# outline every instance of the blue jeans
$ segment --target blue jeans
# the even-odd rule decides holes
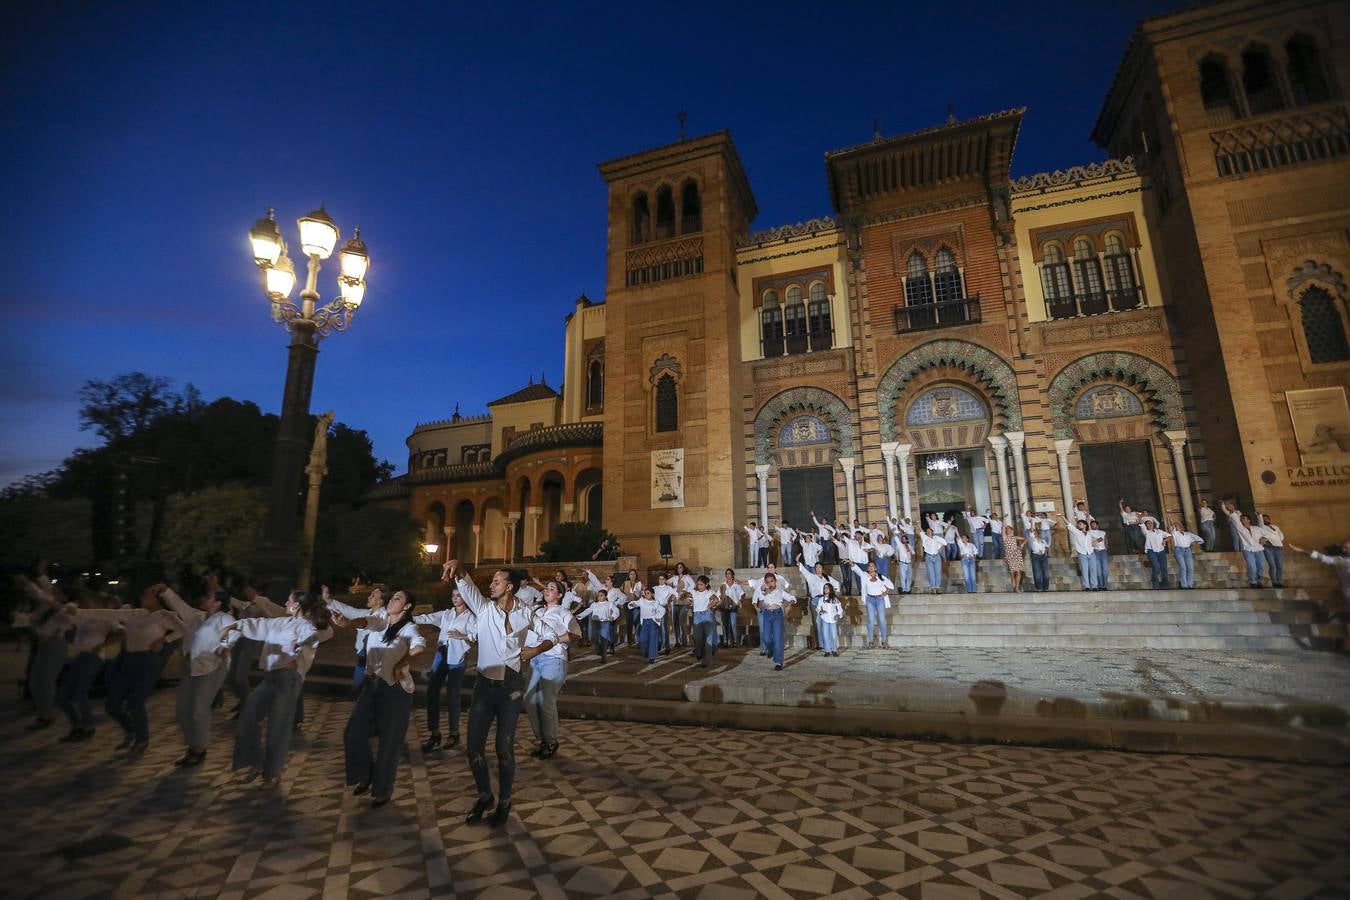
[[[459,733],[462,701],[462,685],[467,666],[462,662],[455,666],[449,666],[445,663],[442,649],[437,651],[437,658],[429,674],[426,698],[426,717],[428,733],[440,734],[440,715],[442,694],[448,699],[448,734],[457,737]]]
[[[820,643],[822,651],[834,653],[838,651],[837,630],[837,623],[820,621]]]
[[[85,651],[77,655],[67,669],[61,681],[57,702],[70,721],[72,729],[89,729],[92,725],[89,692],[99,672],[103,666],[103,659],[93,652]]]
[[[1167,589],[1169,581],[1166,551],[1158,551],[1146,550],[1151,566],[1151,581],[1153,589]]]
[[[616,623],[612,621],[595,622],[597,650],[602,657],[613,651],[615,642],[615,629]]]
[[[1264,574],[1264,553],[1260,550],[1244,550],[1243,554],[1246,564],[1248,585],[1259,586]]]
[[[1048,591],[1049,579],[1048,554],[1040,554],[1030,553],[1030,557],[1034,588],[1038,591]]]
[[[853,588],[853,581],[854,579],[851,567],[847,561],[841,559],[839,576],[840,580],[842,593],[846,595],[850,595],[854,593]]]
[[[964,576],[965,586],[966,592],[975,592],[978,588],[978,576],[977,563],[975,559],[970,557],[966,557],[962,559],[962,565]]]
[[[660,650],[662,623],[655,619],[646,619],[641,622],[639,633],[639,641],[643,654],[650,662],[654,662]]]
[[[1077,554],[1081,583],[1084,590],[1092,590],[1097,586],[1096,579],[1096,568],[1093,554],[1089,553],[1087,554]]]
[[[1103,550],[1096,550],[1093,554],[1094,563],[1096,575],[1096,587],[1100,589],[1107,589],[1109,585],[1109,555],[1107,551]]]
[[[889,577],[889,558],[880,556],[878,556],[875,560],[878,574],[884,577]]]
[[[1215,525],[1213,521],[1200,523],[1200,531],[1203,538],[1206,551],[1213,551],[1217,550],[1217,539]]]
[[[285,668],[266,672],[257,687],[250,693],[238,720],[232,766],[235,770],[245,768],[261,768],[264,778],[279,778],[286,761],[292,736],[298,700],[304,681],[295,668]],[[265,749],[262,738],[261,721],[265,718],[268,722]]]
[[[913,576],[913,568],[911,562],[901,561],[898,563],[899,569],[899,587],[902,592],[908,593],[912,590]]]
[[[758,644],[761,655],[767,655],[767,636],[766,615],[763,610],[759,610],[757,614],[758,624]]]
[[[353,676],[353,689],[359,692],[365,682],[367,657],[365,651],[357,653]]]
[[[765,645],[773,659],[776,665],[782,665],[784,652],[783,643],[783,610],[777,609],[775,610],[767,610],[762,613],[766,626],[766,636],[767,641]]]
[[[1193,565],[1193,550],[1189,547],[1175,547],[1174,552],[1179,572],[1179,583],[1182,588],[1194,588]]]
[[[994,559],[999,559],[1003,558],[1004,552],[1004,538],[1002,532],[996,531],[992,535],[992,539],[994,547]]]
[[[925,556],[925,563],[928,581],[930,588],[937,590],[941,590],[945,587],[942,583],[942,560],[938,555],[930,554]]]
[[[712,611],[693,612],[693,622],[691,642],[694,648],[693,652],[705,668],[709,666],[717,648],[716,614]]]
[[[557,698],[563,686],[566,675],[566,660],[560,657],[540,655],[530,659],[531,676],[523,695],[525,710],[536,739],[542,742],[556,743],[558,718],[557,707]]]
[[[887,629],[885,617],[885,596],[873,597],[869,595],[866,599],[866,615],[867,637],[869,643],[873,638],[874,630],[879,632],[879,640],[883,642],[887,641]]]
[[[1264,556],[1273,586],[1281,586],[1283,581],[1283,558],[1282,547],[1268,547],[1264,547]]]

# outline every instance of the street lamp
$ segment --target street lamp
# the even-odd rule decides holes
[[[273,321],[286,327],[291,336],[281,414],[275,445],[266,530],[255,565],[257,577],[265,582],[272,596],[284,596],[291,586],[287,582],[295,570],[300,487],[310,443],[309,407],[319,340],[335,332],[346,331],[364,298],[369,262],[367,247],[359,238],[359,228],[339,253],[338,298],[322,306],[317,282],[322,260],[330,258],[341,236],[336,223],[322,206],[298,219],[299,245],[307,261],[307,278],[297,304],[289,300],[296,283],[296,271],[272,209],[248,231],[254,262],[260,270],[263,291],[270,303]]]

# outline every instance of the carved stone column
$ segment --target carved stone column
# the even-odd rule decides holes
[[[1058,460],[1058,466],[1061,485],[1063,506],[1061,511],[1064,516],[1068,517],[1073,507],[1073,498],[1068,461],[1068,455],[1074,443],[1073,439],[1061,439],[1055,441],[1055,450]]]
[[[574,522],[576,506],[574,503],[563,503],[561,506],[561,522]]]
[[[913,513],[911,508],[910,477],[909,473],[911,453],[913,445],[909,443],[899,443],[896,448],[899,470],[898,474],[900,481],[903,516],[907,518],[913,518]]]
[[[525,508],[528,518],[528,524],[523,545],[523,555],[534,558],[538,556],[538,547],[541,540],[539,533],[539,526],[543,511],[542,507],[533,506]]]
[[[994,450],[998,482],[1000,491],[1001,507],[1005,524],[1009,522],[1012,516],[1007,472],[1006,453],[1008,442],[1002,435],[990,435],[988,440]]]
[[[1193,529],[1197,527],[1185,457],[1185,447],[1187,436],[1185,431],[1172,431],[1163,433],[1169,444],[1171,450],[1183,512],[1184,528]]]
[[[844,472],[846,480],[846,496],[848,512],[848,518],[850,525],[857,516],[857,508],[855,488],[855,460],[853,456],[839,457],[838,463]]]
[[[898,442],[883,442],[881,446],[885,468],[888,510],[888,515],[893,518],[897,516],[896,465],[895,459]]]
[[[768,498],[767,494],[768,478],[772,467],[768,464],[761,464],[754,467],[757,480],[758,496],[759,522],[760,526],[767,529],[768,513]]]
[[[1008,441],[1013,458],[1019,503],[1028,510],[1032,512],[1032,501],[1029,489],[1023,455],[1025,436],[1025,432],[1005,432],[1004,436]],[[1016,530],[1021,533],[1020,524],[1015,526]],[[1017,510],[1018,515],[1022,510]]]
[[[473,524],[471,528],[473,536],[473,555],[475,568],[480,565],[481,555],[481,524]]]
[[[453,543],[456,530],[453,526],[444,526],[442,530],[444,537],[443,545],[444,551],[441,561],[448,561],[454,557],[453,551],[454,547]]]

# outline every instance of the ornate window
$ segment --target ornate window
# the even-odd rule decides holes
[[[824,283],[818,281],[811,284],[809,291],[808,320],[812,349],[829,349],[832,338],[832,329],[830,304]]]
[[[1080,396],[1075,405],[1074,414],[1075,419],[1085,420],[1143,415],[1145,410],[1141,401],[1133,392],[1115,385],[1100,385],[1089,389]]]
[[[650,233],[651,223],[649,201],[646,192],[641,192],[634,197],[632,207],[632,240],[634,244],[642,243],[650,240],[651,232]]]
[[[1277,111],[1285,107],[1276,78],[1276,71],[1267,49],[1259,45],[1253,45],[1242,53],[1242,81],[1249,111],[1254,115]]]
[[[1286,43],[1287,72],[1295,106],[1316,103],[1330,99],[1331,94],[1329,82],[1320,57],[1320,52],[1314,39],[1306,35],[1296,35]]]
[[[662,185],[658,190],[656,196],[655,238],[660,239],[668,238],[675,235],[675,206],[672,189],[667,185]]]
[[[1199,70],[1202,102],[1212,124],[1223,124],[1240,116],[1226,61],[1222,56],[1212,55],[1201,61]]]
[[[1062,247],[1055,241],[1046,245],[1043,250],[1042,285],[1049,315],[1053,318],[1073,317],[1077,315],[1077,309],[1074,297],[1072,281]]]
[[[1306,289],[1299,299],[1301,322],[1310,360],[1313,364],[1350,361],[1350,346],[1347,342],[1345,323],[1335,298],[1324,288],[1315,285]]]
[[[1073,246],[1074,268],[1080,294],[1080,305],[1082,314],[1093,314],[1107,311],[1107,300],[1104,287],[1101,266],[1092,241],[1085,237],[1074,239]]]
[[[763,356],[768,357],[784,355],[784,335],[783,316],[777,291],[770,288],[762,294],[761,321],[762,345]]]
[[[956,259],[951,250],[944,247],[936,253],[934,282],[936,299],[938,303],[952,302],[961,299],[962,294],[961,285],[961,276],[956,264]]]
[[[967,389],[951,385],[942,385],[925,391],[916,397],[908,409],[905,419],[906,425],[923,425],[944,424],[957,421],[968,421],[988,419],[989,413],[986,406],[975,393]]]
[[[1106,280],[1110,295],[1110,307],[1117,310],[1132,309],[1140,305],[1140,298],[1132,261],[1122,236],[1116,233],[1108,233],[1105,238],[1105,270]]]
[[[685,182],[681,189],[681,217],[680,230],[682,234],[694,233],[702,230],[701,209],[701,203],[698,185],[692,179]]]
[[[785,296],[784,317],[784,332],[787,342],[787,353],[805,352],[807,348],[807,316],[801,286],[793,285],[787,288]]]
[[[669,373],[665,373],[658,378],[655,385],[655,431],[659,433],[677,431],[679,418],[678,405],[678,392],[675,377]]]
[[[587,383],[587,408],[598,408],[603,406],[603,362],[597,358],[593,358],[588,368]]]
[[[907,263],[907,273],[905,283],[905,293],[906,305],[911,308],[906,312],[905,323],[908,327],[901,330],[911,330],[933,326],[936,322],[935,311],[930,308],[934,302],[933,288],[928,272],[926,259],[916,250],[910,256]],[[914,309],[914,307],[930,307],[926,308]]]
[[[778,434],[778,447],[828,443],[832,441],[830,429],[820,417],[812,415],[803,415],[792,419],[783,425]]]

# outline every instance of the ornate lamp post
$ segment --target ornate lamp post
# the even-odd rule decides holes
[[[281,415],[275,445],[266,528],[255,566],[255,576],[264,582],[272,597],[284,596],[298,563],[297,525],[301,482],[309,446],[309,408],[319,339],[348,328],[364,297],[370,259],[358,229],[339,253],[339,298],[321,307],[317,281],[321,261],[330,258],[340,238],[338,226],[322,207],[298,219],[300,246],[308,261],[307,278],[298,306],[289,300],[297,276],[272,210],[248,232],[255,262],[261,271],[264,294],[269,298],[274,322],[284,325],[291,335]]]

